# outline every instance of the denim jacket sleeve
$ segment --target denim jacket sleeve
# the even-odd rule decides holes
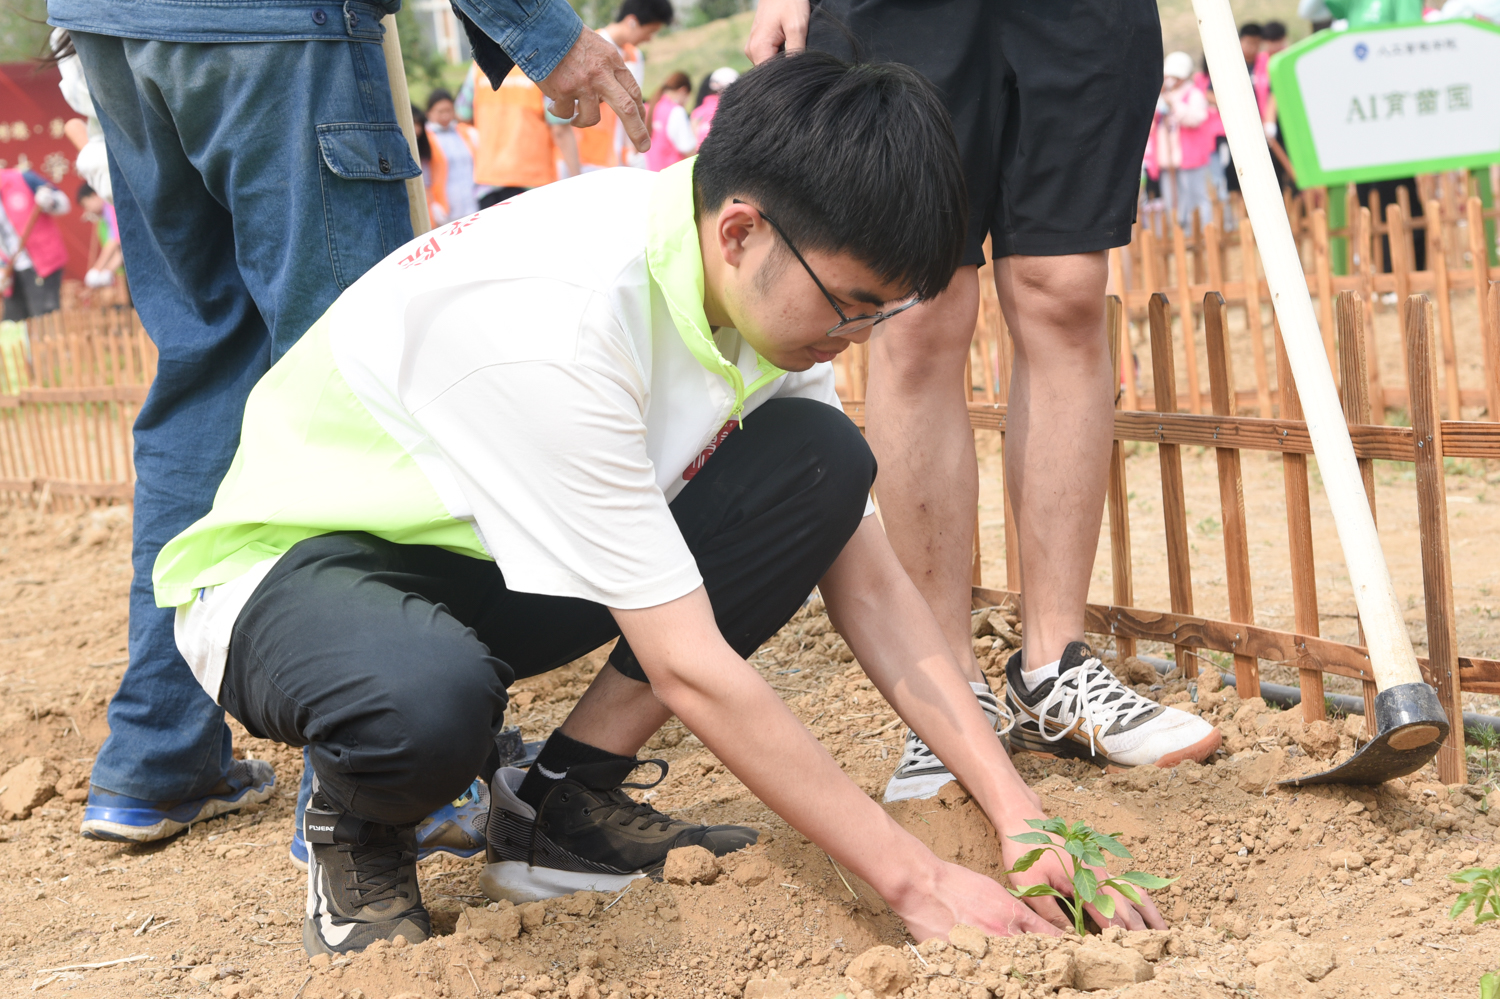
[[[354,39],[379,41],[379,17],[399,10],[402,0],[48,0],[48,20],[53,26],[126,38],[184,42],[235,42]],[[584,25],[566,0],[454,0],[472,39],[495,54],[486,70],[514,62],[531,78],[538,81],[551,73],[577,39]],[[505,73],[490,77],[497,84]]]
[[[451,0],[461,16],[495,43],[532,80],[539,81],[549,75],[575,43],[583,29],[582,22],[567,0]],[[494,75],[475,45],[476,57],[494,85],[498,85],[505,74]]]

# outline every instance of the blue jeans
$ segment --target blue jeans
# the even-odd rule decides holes
[[[147,41],[80,32],[73,34],[106,139],[126,269],[137,310],[160,355],[157,376],[135,424],[136,488],[128,669],[107,713],[111,732],[95,762],[91,781],[100,788],[149,801],[172,801],[200,796],[219,783],[231,761],[231,741],[222,710],[199,686],[175,646],[172,610],[155,606],[151,570],[162,545],[206,513],[237,448],[245,400],[255,383],[348,286],[376,262],[412,238],[404,179],[421,173],[395,121],[374,7],[350,26],[345,40],[211,44]]]

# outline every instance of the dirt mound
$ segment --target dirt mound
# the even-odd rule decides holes
[[[299,943],[305,879],[286,859],[300,758],[285,748],[238,735],[238,751],[274,762],[281,782],[273,801],[146,848],[90,843],[76,836],[88,770],[104,732],[104,706],[123,669],[129,525],[116,514],[79,518],[0,511],[0,592],[9,611],[0,630],[0,774],[21,767],[15,795],[30,817],[0,822],[0,996],[64,991],[80,996],[200,994],[338,999],[420,999],[474,995],[582,999],[813,997],[897,995],[1019,998],[1078,994],[1135,998],[1210,996],[1472,996],[1478,975],[1500,963],[1500,930],[1450,923],[1444,913],[1456,890],[1445,874],[1477,863],[1500,864],[1495,834],[1500,817],[1481,787],[1445,788],[1428,771],[1377,789],[1281,789],[1274,780],[1325,766],[1353,750],[1358,725],[1315,729],[1203,677],[1195,687],[1130,664],[1121,670],[1147,695],[1203,715],[1225,731],[1225,752],[1211,764],[1106,774],[1081,763],[1017,756],[1017,765],[1051,811],[1121,835],[1136,857],[1118,865],[1179,878],[1157,898],[1174,927],[1167,933],[1105,934],[1094,939],[987,939],[973,932],[913,947],[896,918],[870,889],[766,810],[692,735],[674,722],[652,739],[651,754],[670,761],[671,775],[652,795],[657,806],[691,819],[739,822],[762,830],[760,845],[708,868],[685,857],[677,883],[640,881],[620,895],[582,894],[516,908],[488,902],[479,889],[479,863],[440,856],[419,869],[438,935],[422,945],[377,947],[351,958],[308,960]],[[758,652],[752,661],[866,792],[879,796],[899,754],[904,730],[815,605]],[[992,875],[999,871],[995,831],[959,786],[951,785],[933,799],[890,806],[892,816],[941,855]],[[517,686],[513,719],[534,739],[558,723],[603,660],[598,655]],[[1017,622],[1001,613],[976,626],[976,648],[997,687]],[[69,968],[133,958],[103,968]]]

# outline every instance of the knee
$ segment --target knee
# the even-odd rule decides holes
[[[772,401],[762,408],[768,418],[781,426],[767,425],[772,432],[794,433],[813,454],[816,471],[816,487],[820,494],[818,507],[833,513],[857,508],[862,515],[866,497],[873,485],[877,470],[876,459],[858,427],[839,409],[815,400],[793,398]]]
[[[1047,358],[1108,350],[1104,322],[1104,294],[1107,278],[1107,259],[1103,252],[1056,257],[1007,257],[996,273],[1002,302],[1008,302],[1012,334],[1017,354],[1035,361]]]
[[[870,344],[876,368],[885,367],[904,385],[929,379],[939,380],[946,388],[955,383],[954,371],[960,374],[967,360],[978,315],[979,295],[976,267],[968,266],[959,270],[943,293],[876,327]]]

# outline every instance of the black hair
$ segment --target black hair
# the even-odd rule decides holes
[[[638,23],[642,25],[657,23],[665,25],[672,23],[675,17],[675,9],[671,0],[623,0],[618,9],[614,19],[616,23],[622,21],[628,16],[634,15]]]
[[[424,111],[413,102],[411,107],[419,161],[424,164],[432,160],[432,154],[430,140],[426,130],[427,120]]]
[[[898,282],[928,300],[947,287],[963,256],[969,210],[961,162],[949,116],[935,88],[916,71],[896,63],[849,63],[822,52],[777,56],[746,73],[722,92],[713,127],[700,149],[694,172],[695,207],[699,213],[716,212],[725,201],[736,196],[769,213],[799,249],[851,254],[888,282]]]
[[[97,193],[87,182],[81,183],[76,193],[75,201],[80,202],[84,199]]]
[[[1252,37],[1264,37],[1264,29],[1258,22],[1248,22],[1241,25],[1239,29],[1239,38]]]
[[[701,106],[707,98],[713,92],[710,88],[712,76],[712,71],[703,77],[696,94],[694,109]]]
[[[1274,20],[1264,23],[1262,30],[1262,36],[1265,41],[1272,42],[1280,41],[1286,37],[1287,31],[1285,24],[1279,21]]]
[[[442,88],[434,88],[428,95],[425,108],[428,112],[436,104],[442,101],[454,102],[454,97],[450,92]]]

